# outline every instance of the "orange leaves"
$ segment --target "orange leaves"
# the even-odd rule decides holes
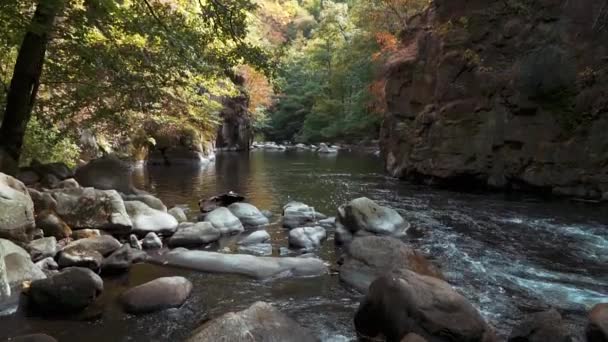
[[[380,51],[377,52],[372,55],[372,60],[376,61],[380,59],[385,55],[398,51],[400,45],[399,41],[397,37],[391,33],[386,31],[383,31],[375,33],[375,39],[380,47]]]

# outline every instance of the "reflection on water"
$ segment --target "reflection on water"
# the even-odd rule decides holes
[[[290,200],[302,201],[331,216],[338,206],[355,197],[366,196],[399,210],[422,234],[408,241],[440,265],[449,281],[481,310],[504,336],[525,313],[554,306],[561,310],[567,319],[582,327],[585,310],[608,296],[608,227],[605,207],[588,206],[564,201],[542,202],[533,198],[506,198],[502,195],[455,193],[411,185],[386,177],[382,172],[382,161],[372,156],[341,153],[336,156],[321,156],[307,152],[255,152],[250,154],[220,154],[215,162],[203,168],[179,166],[171,167],[151,167],[140,170],[133,176],[137,186],[156,194],[169,205],[184,205],[191,209],[190,216],[196,217],[198,199],[232,190],[244,194],[253,205],[273,211],[276,221],[283,205]],[[259,300],[269,301],[323,338],[342,336],[353,338],[352,319],[360,298],[358,294],[342,287],[334,275],[307,279],[286,279],[269,282],[260,282],[233,276],[205,274],[150,265],[137,265],[125,276],[108,280],[97,317],[84,322],[71,319],[57,320],[25,319],[23,312],[0,320],[0,339],[22,333],[44,331],[64,341],[181,341],[202,321],[228,311],[242,309]],[[183,308],[140,317],[123,314],[114,299],[126,288],[165,275],[184,275],[194,282],[193,294]],[[279,247],[287,245],[286,232],[276,223],[269,228],[276,255]],[[334,249],[332,241],[328,241],[316,254],[333,265],[339,253]],[[221,246],[233,246],[228,239]]]

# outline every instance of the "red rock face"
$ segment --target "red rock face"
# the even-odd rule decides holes
[[[539,1],[464,1],[435,0],[433,8],[413,20],[403,39],[403,48],[387,61],[385,77],[385,98],[387,111],[381,135],[381,142],[387,170],[396,177],[413,178],[446,185],[537,189],[565,195],[597,199],[608,196],[608,90],[608,5],[592,0],[570,1],[547,0]]]

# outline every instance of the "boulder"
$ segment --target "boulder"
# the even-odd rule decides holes
[[[239,246],[237,250],[240,253],[253,255],[258,256],[272,256],[273,252],[273,248],[272,244],[268,243],[257,243],[259,244],[243,245]]]
[[[82,229],[73,232],[71,237],[75,240],[98,237],[101,236],[101,231],[97,229]]]
[[[204,221],[212,224],[214,228],[218,229],[222,235],[230,235],[239,233],[244,231],[244,227],[238,218],[232,214],[230,210],[224,207],[220,207],[205,215]]]
[[[158,236],[158,235],[152,232],[151,232],[146,235],[142,241],[142,247],[145,249],[159,249],[163,247],[163,244],[161,240]]]
[[[31,240],[34,234],[35,227],[34,210],[34,204],[25,185],[17,179],[0,172],[0,238],[5,238],[16,241],[27,242]]]
[[[58,240],[62,240],[71,236],[73,232],[71,229],[57,214],[50,210],[46,210],[39,213],[36,218],[36,227],[43,230],[45,236],[54,237]]]
[[[355,326],[358,333],[369,338],[373,338],[383,335],[387,341],[399,341],[410,333],[415,333],[428,340],[439,342],[464,341],[477,342],[488,342],[493,341],[493,331],[485,322],[477,310],[461,295],[455,291],[444,281],[436,278],[424,276],[408,270],[401,270],[380,277],[371,284],[369,291],[360,305],[355,316]]]
[[[228,206],[229,211],[240,220],[245,227],[250,228],[256,228],[270,224],[268,218],[263,215],[256,207],[252,205],[247,203],[240,202],[238,203],[234,203]]]
[[[319,225],[325,228],[334,228],[336,225],[336,218],[334,217],[330,217],[322,220],[319,220],[318,223]]]
[[[85,268],[67,268],[55,275],[46,279],[38,280],[32,282],[29,290],[29,305],[32,310],[44,313],[76,313],[83,310],[95,301],[97,297],[103,290],[103,281],[99,276],[90,270]]]
[[[337,226],[336,239],[336,243],[341,244],[350,242],[352,236],[380,235],[400,237],[404,235],[409,226],[401,216],[393,209],[381,206],[366,197],[355,199],[339,208],[336,222]]]
[[[37,280],[46,278],[46,276],[40,268],[32,262],[29,256],[24,256],[18,253],[12,253],[4,256],[4,261],[6,268],[8,283],[13,287],[20,286],[25,281]]]
[[[201,213],[205,214],[210,212],[220,207],[226,207],[232,204],[238,202],[242,202],[246,198],[234,192],[230,191],[230,192],[222,194],[203,200],[199,200],[199,206]]]
[[[126,209],[131,219],[133,226],[132,232],[138,235],[143,236],[150,232],[154,232],[158,234],[163,234],[170,235],[174,233],[178,225],[178,221],[171,215],[166,212],[151,208],[143,202],[135,201],[126,201],[125,204]]]
[[[31,255],[31,259],[35,262],[48,257],[54,257],[57,252],[57,241],[55,237],[54,236],[34,240],[27,245],[27,249]]]
[[[27,186],[33,186],[40,182],[41,178],[40,177],[35,171],[28,167],[29,168],[20,168],[19,172],[16,176],[16,178]]]
[[[343,258],[339,269],[340,275],[340,280],[360,291],[364,293],[368,290],[370,284],[378,277],[399,269],[407,269],[423,275],[439,278],[443,278],[440,271],[419,252],[403,243],[402,241],[389,237],[370,236],[357,238],[349,245]]]
[[[139,241],[136,235],[132,234],[129,237],[129,245],[133,248],[139,250],[143,250],[141,242]]]
[[[544,342],[548,341],[555,342],[570,342],[574,341],[570,333],[566,328],[561,316],[554,308],[548,311],[535,313],[530,315],[522,322],[513,329],[508,340],[510,342]]]
[[[125,202],[130,201],[128,202],[134,201],[141,202],[145,204],[149,207],[156,210],[161,211],[167,213],[167,208],[161,200],[150,194],[142,193],[140,194],[121,195]]]
[[[269,234],[266,230],[260,230],[252,233],[237,242],[237,244],[245,246],[258,244],[263,243],[270,241],[271,237]]]
[[[303,227],[292,229],[289,233],[289,245],[293,247],[304,249],[312,249],[316,248],[320,246],[323,240],[327,239],[327,236],[325,228],[318,226],[314,227]]]
[[[126,243],[122,247],[115,251],[101,262],[101,272],[104,274],[114,274],[128,271],[133,263],[136,263],[144,261],[147,259],[147,254],[141,250],[135,249]]]
[[[32,334],[17,336],[10,339],[9,341],[14,342],[57,342],[57,340],[51,336],[45,334],[39,333],[35,333],[37,334]]]
[[[126,194],[136,194],[140,192],[133,186],[131,176],[133,171],[130,164],[122,161],[113,155],[109,155],[98,159],[93,160],[77,169],[74,177],[81,186],[86,187],[90,187],[102,190],[114,190]]]
[[[60,251],[57,255],[57,262],[60,268],[74,267],[78,267],[87,268],[97,272],[100,270],[103,259],[103,255],[97,251],[84,248],[81,246],[77,246],[69,249]]]
[[[178,223],[182,223],[187,221],[188,219],[185,212],[182,208],[178,207],[173,207],[167,212],[171,215],[176,219]]]
[[[5,255],[7,255],[4,246],[1,242],[4,239],[0,239],[0,299],[0,303],[3,302],[11,296],[11,290],[8,278],[7,270],[4,258]]]
[[[70,189],[54,190],[51,194],[56,203],[56,214],[63,219],[68,226],[75,230],[88,228],[105,230],[120,233],[126,233],[130,232],[132,223],[128,215],[123,201],[119,194],[114,190],[99,190],[91,188],[80,188],[76,189]]]
[[[36,262],[35,265],[43,271],[47,277],[53,274],[60,268],[54,258],[50,257],[46,258]]]
[[[136,314],[140,314],[153,312],[163,310],[170,308],[180,307],[188,298],[192,289],[192,283],[184,277],[163,277],[132,288],[126,291],[120,296],[120,300],[126,312]]]
[[[182,223],[176,232],[168,241],[168,245],[173,248],[176,247],[193,247],[205,245],[217,241],[221,236],[221,231],[213,227],[211,223],[207,222],[200,222],[195,224],[191,223]]]
[[[312,207],[300,202],[290,202],[283,207],[283,226],[287,228],[294,228],[307,226],[316,224],[318,220],[325,219],[326,216],[318,212]]]
[[[102,256],[106,256],[110,254],[122,246],[120,242],[113,237],[109,235],[103,235],[101,236],[92,237],[90,238],[80,239],[72,242],[65,247],[64,247],[63,251],[67,251],[73,248],[79,247],[85,250],[93,250],[99,252]]]
[[[593,307],[589,314],[589,322],[586,329],[587,342],[608,342],[608,303],[597,304],[597,305]]]
[[[45,211],[49,211],[54,212],[57,204],[49,192],[41,192],[37,190],[32,188],[28,188],[28,192],[34,204],[35,216],[39,216],[41,212]]]
[[[293,320],[269,304],[264,302],[257,302],[247,309],[239,312],[233,312],[227,313],[202,325],[193,334],[186,342],[229,341],[255,341],[272,342],[276,341],[305,342],[315,342],[320,341],[309,330],[302,327]]]
[[[55,188],[62,189],[75,189],[80,188],[80,186],[78,182],[74,179],[73,178],[69,178],[62,181],[58,182]]]
[[[2,255],[5,256],[15,253],[19,254],[27,258],[31,256],[30,255],[26,250],[12,242],[12,241],[4,239],[0,239],[0,252],[2,252]]]
[[[60,162],[45,164],[43,164],[36,160],[33,160],[29,168],[33,170],[42,178],[48,175],[51,175],[59,181],[67,179],[73,177],[73,171],[65,164]]]
[[[246,276],[258,279],[265,279],[279,277],[296,277],[319,276],[328,272],[327,267],[321,259],[309,258],[256,257],[256,256],[240,254],[225,254],[213,252],[179,250],[181,251],[173,251],[163,256],[159,261],[165,265],[181,267],[204,272],[234,274]]]

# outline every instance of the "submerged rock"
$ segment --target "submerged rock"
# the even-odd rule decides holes
[[[17,179],[0,172],[0,238],[5,238],[16,241],[27,242],[31,240],[34,234],[35,227],[34,210],[34,204],[25,185]]]
[[[316,248],[320,246],[323,240],[327,238],[326,230],[322,227],[319,226],[315,227],[303,227],[292,229],[289,233],[289,245],[295,247],[305,249],[311,249]]]
[[[245,201],[245,197],[238,194],[234,192],[230,191],[230,192],[212,197],[205,200],[200,200],[199,205],[200,211],[204,214],[208,213],[220,207],[226,207],[234,203]]]
[[[605,303],[594,306],[589,314],[589,322],[586,329],[587,342],[608,342],[608,303]]]
[[[548,311],[531,314],[522,322],[513,329],[508,340],[510,342],[543,342],[547,341],[556,342],[569,342],[573,341],[573,337],[566,328],[561,316],[554,308]]]
[[[283,341],[298,342],[315,342],[320,341],[309,330],[302,327],[290,318],[273,307],[269,304],[262,302],[257,302],[247,309],[239,312],[231,312],[210,321],[198,328],[190,338],[185,341],[190,342],[225,341],[252,341],[275,342]]]
[[[339,270],[340,274],[340,280],[360,291],[364,293],[368,290],[370,284],[378,277],[396,270],[405,269],[424,275],[439,278],[443,278],[440,271],[419,252],[403,243],[402,241],[389,237],[370,236],[366,237],[357,238],[349,245],[341,263]]]
[[[204,221],[212,224],[214,228],[218,229],[222,235],[230,235],[239,233],[244,231],[244,227],[238,218],[232,214],[230,210],[224,207],[220,207],[205,215]]]
[[[192,283],[184,277],[165,277],[159,278],[141,285],[132,288],[126,291],[120,296],[120,300],[126,312],[130,313],[139,314],[148,313],[181,306],[188,298],[192,289]]]
[[[159,249],[163,247],[163,245],[162,241],[158,236],[158,235],[152,232],[151,232],[146,235],[142,241],[142,247],[145,249]]]
[[[257,256],[238,254],[225,254],[212,252],[198,251],[173,251],[163,256],[161,262],[167,265],[192,269],[204,272],[237,274],[259,279],[266,279],[276,277],[286,277],[290,276],[297,277],[318,276],[327,273],[328,269],[322,260],[310,258],[255,257]]]
[[[135,201],[126,201],[125,204],[126,209],[131,219],[133,227],[132,232],[140,236],[144,236],[150,232],[154,232],[158,234],[173,234],[177,228],[178,222],[173,216],[164,211],[153,209],[143,202]]]
[[[238,203],[234,203],[228,206],[228,208],[234,216],[236,216],[242,223],[245,227],[250,228],[257,228],[269,224],[268,218],[263,215],[256,207],[252,205],[247,203],[240,202]]]
[[[450,285],[440,279],[424,276],[408,270],[399,270],[398,272],[380,277],[372,283],[367,294],[359,307],[355,316],[355,327],[360,334],[372,338],[382,335],[389,341],[399,341],[408,334],[413,332],[431,341],[444,342],[457,341],[486,342],[495,341],[492,329],[488,326],[479,313],[463,296],[453,290]]]
[[[59,273],[46,279],[38,280],[32,282],[29,290],[29,305],[32,310],[45,313],[76,313],[83,310],[95,301],[97,297],[103,290],[103,280],[96,274],[89,269],[72,267],[65,269]]]
[[[300,202],[290,202],[283,207],[283,226],[287,228],[294,228],[307,226],[311,225],[316,224],[318,220],[325,219],[326,216],[318,212],[312,207]]]
[[[101,270],[103,274],[108,274],[119,273],[128,271],[132,264],[135,263],[145,261],[147,258],[147,254],[141,250],[135,249],[128,244],[124,244],[123,246],[114,252],[102,261],[101,266]]]
[[[138,194],[122,195],[125,202],[129,201],[130,202],[134,201],[141,202],[145,204],[149,207],[156,210],[167,213],[167,208],[161,200],[154,196],[150,194],[144,193],[140,193],[142,194]]]
[[[195,247],[209,244],[218,240],[221,236],[220,230],[215,228],[210,222],[200,222],[198,223],[182,223],[174,234],[168,241],[168,245],[173,248],[176,247]]]

